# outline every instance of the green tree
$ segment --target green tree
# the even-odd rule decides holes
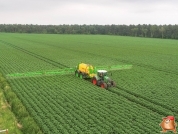
[[[145,37],[146,37],[148,30],[149,29],[143,28],[142,27],[142,31]]]
[[[155,33],[156,29],[157,26],[155,25],[151,25],[150,32],[151,34],[151,38],[153,38]]]
[[[133,28],[131,29],[132,33],[135,37],[137,36],[138,28],[134,27],[136,28]]]
[[[163,39],[164,35],[165,29],[162,25],[159,30],[161,32],[161,36]]]

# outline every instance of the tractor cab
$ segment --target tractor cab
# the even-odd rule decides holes
[[[103,77],[107,76],[107,71],[105,70],[99,70],[98,69],[97,74],[100,78],[105,78]]]

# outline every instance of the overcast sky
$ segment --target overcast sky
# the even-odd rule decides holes
[[[92,24],[105,25],[109,24],[109,25],[113,24],[120,25],[124,24],[128,25],[133,24],[137,25],[138,24],[155,24],[159,25],[170,24],[178,24],[178,0],[0,0],[0,24],[33,24],[46,25],[51,24],[55,25],[64,24]]]

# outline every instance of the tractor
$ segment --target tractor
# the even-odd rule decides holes
[[[100,86],[102,88],[108,89],[110,87],[115,87],[116,85],[114,81],[110,79],[107,75],[107,71],[105,70],[97,70],[97,74],[91,79],[91,82],[95,85]]]
[[[80,79],[90,78],[92,83],[95,85],[100,86],[102,88],[109,89],[107,88],[112,87],[116,86],[115,82],[108,77],[107,75],[107,71],[105,70],[96,70],[96,68],[89,64],[81,63],[76,67],[75,74],[76,76],[82,78]]]

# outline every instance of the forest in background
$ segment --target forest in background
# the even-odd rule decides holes
[[[92,34],[111,35],[129,36],[142,37],[157,38],[174,39],[178,39],[178,25],[150,25],[145,24],[141,25],[102,25],[76,25],[78,24],[72,25],[65,25],[67,24],[59,25],[41,25],[23,24],[0,24],[0,32],[17,33],[34,33],[53,34]]]

